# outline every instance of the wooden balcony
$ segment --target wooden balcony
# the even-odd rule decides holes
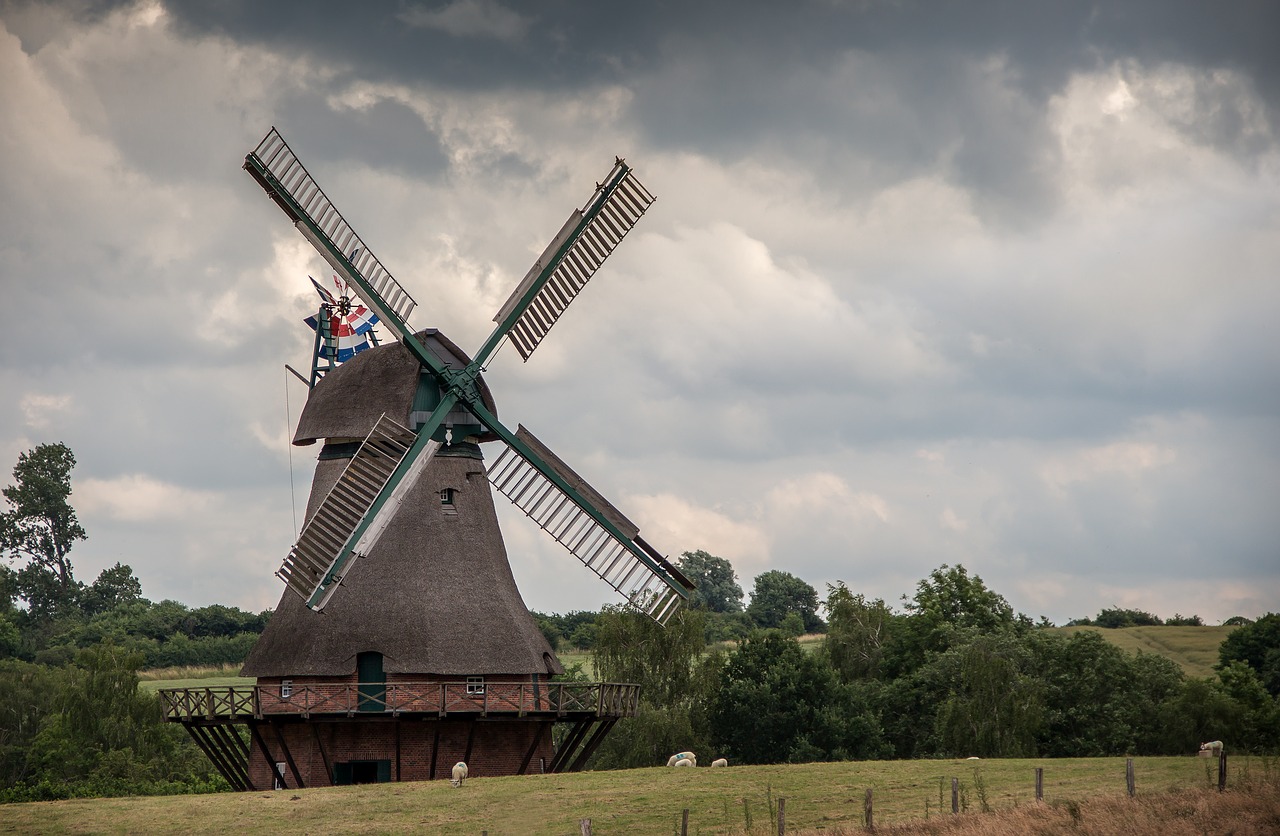
[[[162,689],[159,693],[166,719],[173,722],[210,721],[242,721],[289,717],[434,716],[442,718],[517,717],[558,720],[615,719],[636,716],[640,687],[634,684],[565,682],[539,683],[486,681],[480,690],[464,681],[450,682],[428,682],[297,684],[285,697],[279,686],[256,686]]]

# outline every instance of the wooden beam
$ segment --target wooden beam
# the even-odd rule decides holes
[[[185,727],[196,743],[234,790],[243,791],[252,787],[246,787],[241,776],[232,767],[230,762],[224,757],[224,753],[218,748],[218,742],[211,738],[206,728],[192,724],[183,723]]]
[[[288,766],[295,779],[297,788],[306,788],[305,783],[284,738],[279,723],[271,722],[270,725],[274,732],[276,738],[285,757]]]
[[[592,735],[583,747],[580,753],[568,770],[574,772],[580,771],[585,765],[587,761],[617,721],[612,719],[600,721]]]
[[[470,721],[467,740],[463,762],[468,764],[468,769],[470,769],[470,765],[472,749],[476,726],[476,722],[474,719]]]
[[[244,782],[250,789],[254,788],[249,777],[249,769],[248,760],[244,753],[243,742],[237,733],[226,724],[219,723],[211,726],[206,726],[210,733],[211,739],[216,740],[221,747],[231,767],[239,772],[244,777]]]
[[[541,741],[544,732],[548,724],[542,723],[538,723],[531,745],[523,759],[517,774],[522,775],[526,774],[527,768]]]
[[[327,781],[329,785],[333,785],[334,781],[334,777],[332,767],[322,742],[320,734],[318,730],[318,725],[314,723],[308,723],[311,729],[325,769]]]
[[[434,780],[436,776],[437,766],[437,759],[439,747],[440,733],[440,721],[436,719],[435,726],[431,762],[429,774],[429,780]]]
[[[257,744],[267,764],[275,777],[279,779],[282,786],[287,783],[284,775],[276,766],[274,759],[259,731],[256,722],[250,722],[249,727],[252,741]]]

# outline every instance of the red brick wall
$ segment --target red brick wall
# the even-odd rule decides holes
[[[435,779],[449,779],[454,763],[465,759],[468,736],[474,731],[468,765],[470,777],[516,775],[538,731],[543,734],[526,772],[538,773],[540,756],[549,765],[553,754],[551,722],[534,720],[437,720],[368,718],[349,721],[282,723],[278,726],[306,787],[331,785],[316,739],[318,735],[330,764],[356,760],[390,760],[392,780],[429,780],[437,728],[439,732]],[[258,790],[272,787],[272,763],[287,761],[269,721],[258,724],[258,730],[271,755],[265,759],[256,742],[251,746],[250,779]],[[294,788],[298,782],[285,766],[286,787]],[[397,774],[396,730],[399,734],[399,770]]]

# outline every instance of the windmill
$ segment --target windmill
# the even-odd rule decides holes
[[[303,321],[315,334],[310,377],[304,377],[289,366],[285,367],[312,389],[324,375],[360,352],[380,344],[375,327],[378,317],[361,304],[353,304],[348,286],[335,275],[333,281],[337,295],[333,294],[312,277],[308,277],[321,299],[317,312]]]
[[[165,693],[170,719],[182,721],[235,787],[251,788],[445,777],[436,765],[466,761],[473,776],[579,769],[619,718],[635,713],[639,691],[633,684],[550,682],[562,669],[516,590],[494,511],[491,485],[638,611],[665,625],[694,585],[640,536],[639,529],[527,429],[503,424],[481,371],[504,339],[526,360],[654,199],[620,158],[583,207],[575,210],[493,318],[497,326],[471,357],[436,329],[415,330],[407,320],[417,304],[364,244],[274,128],[246,158],[244,166],[395,341],[360,352],[314,383],[294,437],[295,445],[323,440],[305,525],[277,573],[287,586],[280,604],[242,671],[258,679],[252,695]],[[480,444],[500,444],[500,451],[486,468]],[[551,730],[557,721],[570,727],[554,745]],[[231,722],[247,725],[248,736],[227,734]],[[226,712],[209,708],[223,697]]]

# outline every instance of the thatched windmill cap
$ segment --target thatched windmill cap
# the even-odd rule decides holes
[[[407,426],[419,380],[419,361],[403,344],[396,342],[364,351],[327,374],[312,391],[300,417],[292,444],[299,446],[311,445],[320,439],[363,439],[384,412],[395,421]],[[416,334],[420,342],[446,366],[460,369],[472,362],[467,354],[438,329],[427,329]],[[481,376],[479,383],[482,401],[495,416],[497,411],[491,392]],[[493,438],[480,436],[482,442]]]

